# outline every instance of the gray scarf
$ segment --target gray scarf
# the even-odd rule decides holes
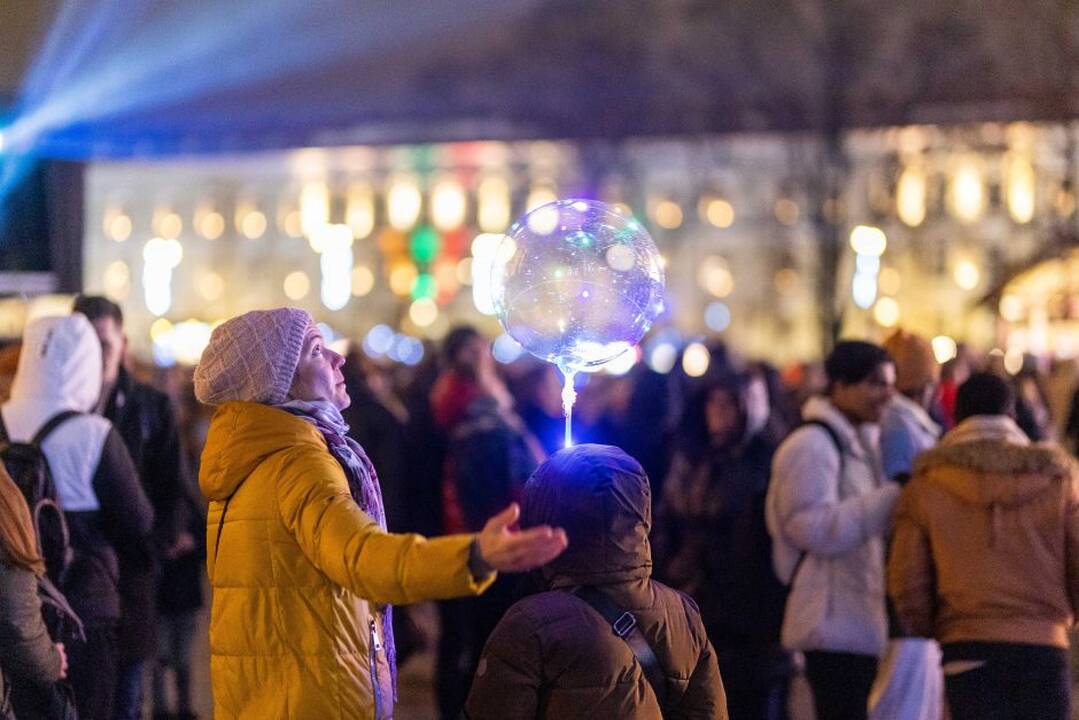
[[[322,435],[330,452],[342,467],[347,478],[351,496],[361,509],[373,518],[382,530],[387,530],[386,519],[382,495],[376,471],[361,445],[347,435],[349,428],[338,409],[330,402],[321,400],[315,401],[292,400],[275,406],[314,425]],[[396,655],[392,623],[392,607],[385,604],[382,608],[382,627],[386,657],[389,665],[396,701],[397,683]],[[372,678],[372,683],[378,683],[378,678]]]

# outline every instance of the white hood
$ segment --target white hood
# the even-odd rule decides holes
[[[74,314],[66,317],[46,317],[31,321],[24,331],[18,366],[12,385],[11,398],[2,408],[3,421],[12,440],[28,441],[49,418],[64,410],[93,413],[102,388],[102,356],[101,345],[91,324],[83,314]],[[112,424],[95,414],[68,420],[46,439],[42,448],[48,459],[62,507],[66,510],[96,510],[99,505],[90,482],[99,461],[103,444]]]
[[[102,352],[100,343],[90,322],[81,313],[64,317],[45,317],[33,321],[25,328],[19,361],[11,391],[11,400],[17,402],[32,401],[46,407],[45,414],[50,415],[66,408],[90,413],[95,407],[102,388]]]

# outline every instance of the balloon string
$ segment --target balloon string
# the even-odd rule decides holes
[[[574,372],[561,368],[564,378],[564,386],[562,392],[562,400],[565,419],[565,436],[564,447],[570,447],[573,445],[572,436],[572,411],[576,400],[577,394],[574,388]]]

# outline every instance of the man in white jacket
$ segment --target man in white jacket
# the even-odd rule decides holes
[[[773,539],[773,558],[778,576],[790,585],[781,636],[784,647],[805,653],[807,677],[813,693],[818,720],[866,720],[869,693],[887,637],[884,568],[884,540],[900,490],[898,485],[884,478],[879,457],[877,424],[893,392],[896,374],[892,359],[880,346],[855,340],[839,342],[824,363],[829,384],[826,397],[812,398],[802,410],[806,422],[784,441],[774,459],[766,509],[768,529]]]

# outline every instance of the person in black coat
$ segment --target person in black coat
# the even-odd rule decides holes
[[[155,520],[150,544],[143,548],[132,548],[121,556],[120,589],[123,612],[119,638],[120,664],[114,717],[118,720],[134,720],[141,716],[143,678],[147,661],[154,659],[157,651],[157,593],[155,576],[165,555],[175,554],[180,531],[185,482],[185,466],[174,409],[168,395],[134,379],[123,365],[127,342],[123,329],[123,315],[118,305],[101,296],[79,296],[72,310],[87,316],[101,341],[103,365],[103,385],[97,411],[112,422],[123,439],[134,463],[144,490],[153,505]]]
[[[696,599],[709,637],[716,650],[727,693],[731,720],[778,720],[785,717],[788,660],[778,643],[786,593],[771,569],[771,543],[765,526],[764,505],[776,440],[750,407],[754,401],[752,389],[762,387],[756,375],[732,373],[713,379],[689,398],[681,421],[678,446],[659,504],[654,540],[659,578]]]

